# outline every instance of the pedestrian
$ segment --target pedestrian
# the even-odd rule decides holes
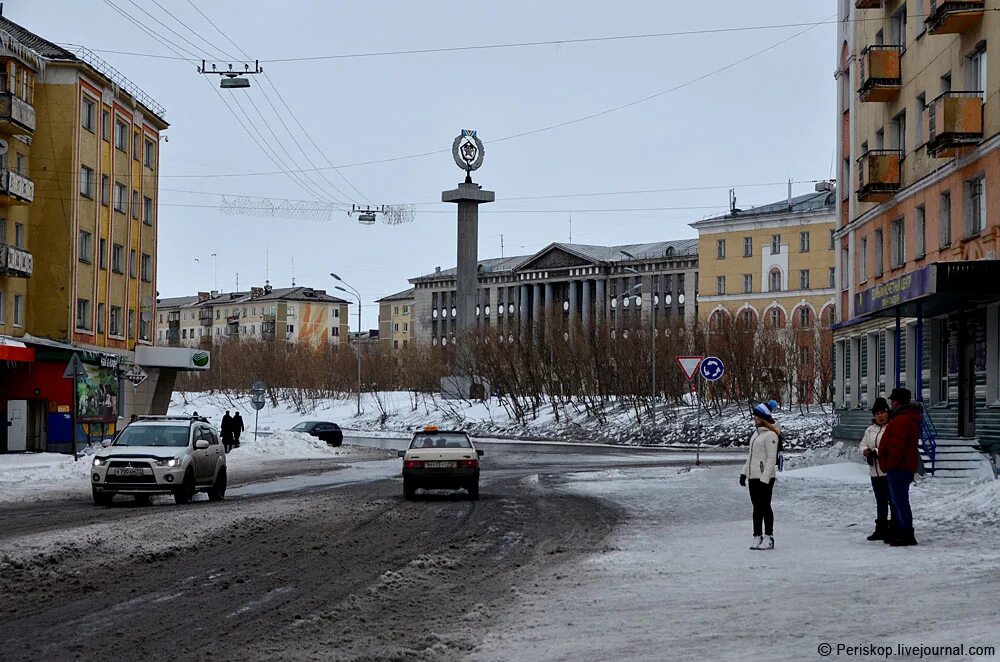
[[[895,524],[895,513],[890,501],[887,475],[879,467],[879,449],[889,418],[890,406],[884,397],[878,397],[872,406],[873,422],[865,431],[859,446],[861,452],[869,468],[870,478],[876,502],[876,518],[874,532],[866,538],[870,541],[885,540],[889,531]],[[892,518],[889,516],[891,508],[893,512]]]
[[[236,411],[233,418],[232,426],[234,441],[233,446],[238,448],[240,445],[240,438],[241,434],[245,429],[244,422],[240,413]]]
[[[771,501],[776,472],[778,441],[778,433],[775,421],[767,404],[760,403],[751,410],[755,428],[750,440],[747,459],[740,476],[740,486],[748,486],[753,509],[753,533],[754,541],[750,550],[774,549],[773,524],[774,520]]]
[[[234,435],[233,434],[233,419],[228,410],[227,410],[222,418],[220,430],[226,454],[230,452],[233,446]]]
[[[891,408],[889,420],[883,433],[878,450],[879,469],[886,474],[890,500],[894,511],[895,525],[888,530],[887,543],[893,546],[905,546],[916,545],[909,499],[909,488],[918,467],[919,459],[918,451],[922,412],[921,404],[911,402],[911,392],[904,388],[895,388],[889,396]]]

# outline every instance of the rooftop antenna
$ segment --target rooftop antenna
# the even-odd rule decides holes
[[[569,244],[573,244],[572,231],[572,212],[570,212],[569,215]]]
[[[269,281],[269,252],[267,249],[265,252],[265,282]]]
[[[503,234],[501,234],[500,237],[500,246],[501,258],[505,257],[504,256],[504,241]]]
[[[735,188],[731,188],[729,191],[729,195],[730,213],[735,214],[737,210],[736,203],[736,199]]]
[[[788,184],[788,206],[791,207],[792,205],[792,192],[793,180],[789,177]]]
[[[236,277],[236,285],[235,292],[239,293],[239,275],[237,271],[235,275]]]
[[[291,281],[292,287],[295,287],[294,261],[294,255],[291,259]]]

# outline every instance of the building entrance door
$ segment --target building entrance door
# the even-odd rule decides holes
[[[27,435],[28,431],[27,408],[27,400],[8,400],[6,421],[7,429],[7,452],[23,452],[27,450]]]
[[[967,317],[961,320],[958,342],[958,430],[960,437],[975,437],[976,433],[976,344],[978,325],[975,319]]]

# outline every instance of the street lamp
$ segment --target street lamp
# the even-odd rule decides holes
[[[657,397],[656,374],[656,327],[654,299],[651,291],[649,313],[651,324],[651,372],[652,394],[653,401],[652,408],[652,422],[655,427],[656,421],[656,403]],[[636,260],[637,258],[627,251],[619,250],[622,255],[631,260]],[[623,267],[624,271],[637,275],[641,275],[637,270],[631,267]]]
[[[331,272],[330,276],[350,288],[351,292],[341,286],[335,286],[335,289],[349,294],[353,293],[357,299],[358,305],[358,318],[357,355],[357,414],[360,418],[361,412],[361,395],[362,389],[361,366],[361,335],[362,331],[361,326],[362,322],[361,317],[361,310],[362,306],[360,293],[354,288],[336,274]]]

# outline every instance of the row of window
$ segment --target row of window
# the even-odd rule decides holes
[[[212,333],[210,328],[186,329],[180,329],[180,338],[185,340],[206,337],[210,337]],[[257,335],[257,325],[244,325],[240,327],[240,334],[247,335],[249,330],[249,335]],[[215,327],[215,336],[227,336],[231,335],[229,328]],[[160,329],[157,335],[161,341],[165,338],[170,339],[170,332]],[[332,326],[329,333],[333,337],[339,337],[339,326]],[[295,326],[290,324],[286,326],[286,333],[290,335],[295,333]],[[262,324],[260,330],[261,334],[269,333]],[[269,332],[273,333],[273,329]]]
[[[400,315],[400,306],[396,304],[393,308],[393,315],[396,316]],[[408,305],[402,305],[402,315],[408,315],[410,306]]]
[[[26,230],[24,224],[15,222],[14,225],[14,241],[13,245],[18,248],[26,248]],[[6,219],[0,218],[0,244],[8,244],[7,221]]]
[[[799,252],[803,253],[807,253],[811,251],[811,232],[807,231],[803,231],[799,233]],[[782,234],[771,234],[770,255],[776,255],[781,253],[782,239]],[[716,257],[721,260],[727,257],[727,239],[718,239],[716,243]],[[753,257],[753,237],[747,236],[743,238],[743,253],[742,257]],[[835,245],[833,235],[833,231],[831,229],[828,239],[828,249],[833,249]]]
[[[80,194],[89,199],[93,199],[95,194],[95,174],[93,169],[88,166],[82,165],[80,171]],[[116,181],[114,185],[113,207],[116,212],[127,214],[128,198],[126,185]],[[153,226],[153,214],[154,210],[152,197],[142,196],[142,222],[149,226]],[[109,175],[101,175],[100,198],[102,205],[107,206],[111,203],[111,184]],[[140,213],[139,192],[133,188],[131,199],[131,211],[133,219],[139,219]]]
[[[92,331],[92,307],[90,299],[78,298],[76,304],[76,329],[80,331]],[[114,337],[122,337],[122,307],[111,305],[110,314],[107,318],[107,327],[108,335]],[[97,303],[97,333],[105,333],[106,307],[104,303]],[[128,309],[127,334],[130,339],[135,337],[136,323],[136,313],[135,309]],[[139,319],[138,326],[140,340],[149,340],[150,323],[145,320]]]
[[[149,139],[142,139],[139,132],[133,132],[132,155],[134,160],[139,161],[141,157],[146,168],[154,169],[156,160],[156,142]],[[84,95],[81,108],[81,123],[82,127],[92,133],[96,133],[96,123],[97,101]],[[117,150],[128,153],[128,141],[129,127],[126,122],[116,119],[114,125],[114,145]],[[103,140],[111,142],[111,114],[109,110],[101,109],[101,135]]]
[[[19,327],[23,326],[24,318],[24,297],[17,293],[13,298],[12,323],[14,327]],[[7,324],[6,313],[6,294],[0,289],[0,326]]]
[[[915,210],[912,226],[912,254],[907,249],[907,220],[905,216],[892,221],[889,226],[889,269],[896,269],[904,266],[908,259],[920,260],[925,257],[928,249],[926,205],[918,205]],[[985,176],[980,175],[965,182],[963,188],[964,210],[964,239],[971,239],[981,234],[986,228],[986,203]],[[885,240],[882,228],[876,228],[870,236],[861,237],[858,260],[859,282],[864,283],[869,277],[880,278],[885,271]],[[952,201],[951,190],[938,194],[938,250],[948,247],[952,242]],[[872,254],[872,269],[869,274],[869,246]]]
[[[29,104],[33,104],[33,95],[35,80],[35,73],[29,68],[21,65],[14,60],[10,59],[0,64],[0,93],[10,93]]]
[[[94,250],[92,233],[81,230],[78,237],[78,258],[80,262],[91,264],[93,260]],[[111,270],[116,273],[124,273],[124,245],[113,243],[111,253]],[[139,275],[144,282],[152,282],[152,256],[143,252],[138,265]],[[97,257],[99,269],[107,269],[107,241],[104,237],[99,242],[99,248]],[[137,254],[134,249],[130,249],[129,258],[129,274],[131,278],[137,278]]]
[[[228,308],[214,307],[215,312],[214,319],[219,320],[222,316],[227,317],[234,316],[247,318],[249,309],[251,317],[257,317],[257,307],[241,307]],[[268,307],[260,306],[260,311],[261,315],[276,315],[277,308],[274,304]],[[181,321],[183,313],[177,312],[175,313],[168,313],[168,321]],[[188,313],[190,320],[196,320],[201,316],[200,312],[192,311]],[[331,316],[335,318],[339,318],[339,308],[334,306],[331,310]],[[295,317],[295,308],[288,308],[286,312],[286,317]],[[164,314],[162,311],[159,316],[159,323],[164,324]]]
[[[810,329],[814,327],[817,321],[813,309],[807,305],[800,305],[793,312],[793,320],[798,329]],[[785,311],[777,306],[772,306],[765,311],[763,320],[767,328],[777,329],[786,328]],[[756,310],[749,308],[743,308],[736,316],[736,323],[745,328],[755,328],[758,322]],[[713,312],[709,319],[710,328],[714,330],[722,329],[730,317],[730,313],[722,308]],[[834,309],[831,304],[824,308],[821,321],[825,328],[833,324],[834,317]],[[815,348],[810,346],[809,351]]]
[[[409,331],[409,323],[407,322],[402,323],[402,330],[404,333]],[[398,323],[393,323],[393,332],[398,332],[401,330],[400,327],[401,325]]]
[[[780,268],[775,267],[768,273],[768,292],[778,292],[789,289],[783,281],[783,274]],[[811,279],[811,270],[799,270],[799,290],[808,290],[812,288]],[[743,275],[743,294],[753,293],[754,274],[747,273]],[[726,276],[716,276],[716,295],[727,295]],[[828,271],[828,288],[835,288],[835,269],[831,267]]]

